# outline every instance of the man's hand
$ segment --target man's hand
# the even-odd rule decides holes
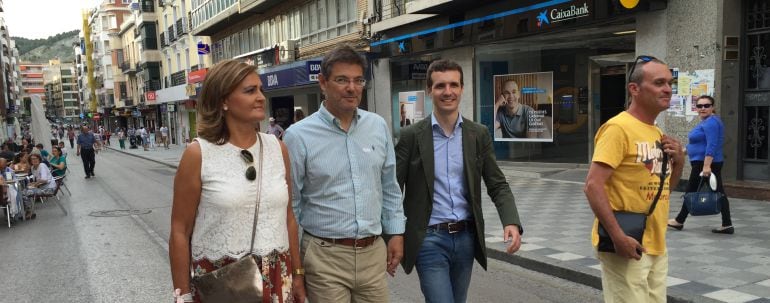
[[[388,242],[387,247],[387,271],[391,276],[395,276],[395,271],[401,260],[403,256],[403,235],[393,235]]]
[[[521,243],[521,237],[519,231],[518,225],[508,225],[504,227],[504,236],[503,234],[504,243],[509,243],[506,249],[507,253],[511,254],[519,250]]]
[[[685,155],[684,149],[679,141],[673,137],[668,136],[664,134],[661,140],[663,151],[667,153],[673,160],[674,164],[681,165],[684,163]]]
[[[646,250],[635,238],[625,235],[619,239],[612,238],[615,249],[617,255],[627,258],[632,258],[636,260],[641,260],[641,253],[646,253]]]
[[[494,107],[495,105],[495,112],[499,107],[504,106],[507,104],[507,99],[502,95],[500,95],[495,102]]]

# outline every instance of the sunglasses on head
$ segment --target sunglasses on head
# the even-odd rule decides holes
[[[636,67],[639,62],[641,61],[646,63],[658,59],[652,56],[642,55],[636,58],[633,65],[631,66],[630,71],[628,75],[628,80],[629,84],[631,82],[631,78]]]
[[[705,108],[707,109],[712,107],[712,104],[696,104],[696,108],[701,109],[701,108]]]
[[[249,151],[244,149],[245,150],[241,150],[241,157],[246,163],[250,165],[245,172],[245,176],[248,180],[252,181],[256,179],[256,170],[254,166],[253,165],[253,156]]]

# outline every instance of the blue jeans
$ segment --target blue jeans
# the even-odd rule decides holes
[[[472,228],[451,234],[445,230],[437,230],[429,227],[417,257],[416,268],[420,281],[420,286],[426,302],[438,302],[442,303],[465,302],[473,268],[476,235]]]

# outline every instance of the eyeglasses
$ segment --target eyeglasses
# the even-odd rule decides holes
[[[712,104],[696,104],[696,108],[700,109],[705,108],[707,109],[712,107]]]
[[[357,87],[361,87],[365,86],[367,81],[363,78],[349,79],[342,77],[337,78],[333,79],[333,82],[341,86],[347,86],[351,83],[352,83]]]
[[[628,81],[630,84],[631,80],[631,77],[637,65],[640,60],[646,63],[655,60],[657,60],[657,58],[651,56],[643,55],[642,56],[638,56],[635,60],[633,65],[631,66],[630,71],[628,75]]]
[[[245,176],[248,180],[252,181],[256,179],[256,170],[254,166],[253,165],[253,156],[249,151],[244,149],[245,150],[241,150],[241,157],[246,163],[250,165],[245,172]]]

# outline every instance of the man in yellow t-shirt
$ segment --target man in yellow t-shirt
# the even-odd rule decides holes
[[[657,115],[669,107],[672,93],[671,86],[673,78],[668,66],[660,60],[647,56],[640,56],[632,67],[627,87],[630,98],[629,108],[611,119],[600,128],[595,139],[595,151],[585,185],[585,193],[596,218],[592,232],[592,243],[595,247],[598,243],[597,225],[600,221],[612,239],[616,252],[596,252],[602,267],[602,283],[605,302],[666,302],[666,279],[668,268],[668,259],[665,240],[666,224],[668,215],[670,190],[674,188],[681,176],[684,160],[684,153],[681,143],[673,137],[666,136],[654,124]],[[642,243],[624,234],[614,216],[613,211],[647,213],[660,185],[660,173],[669,174],[654,212],[648,218]],[[668,153],[670,160],[668,171],[662,172],[663,153]]]

